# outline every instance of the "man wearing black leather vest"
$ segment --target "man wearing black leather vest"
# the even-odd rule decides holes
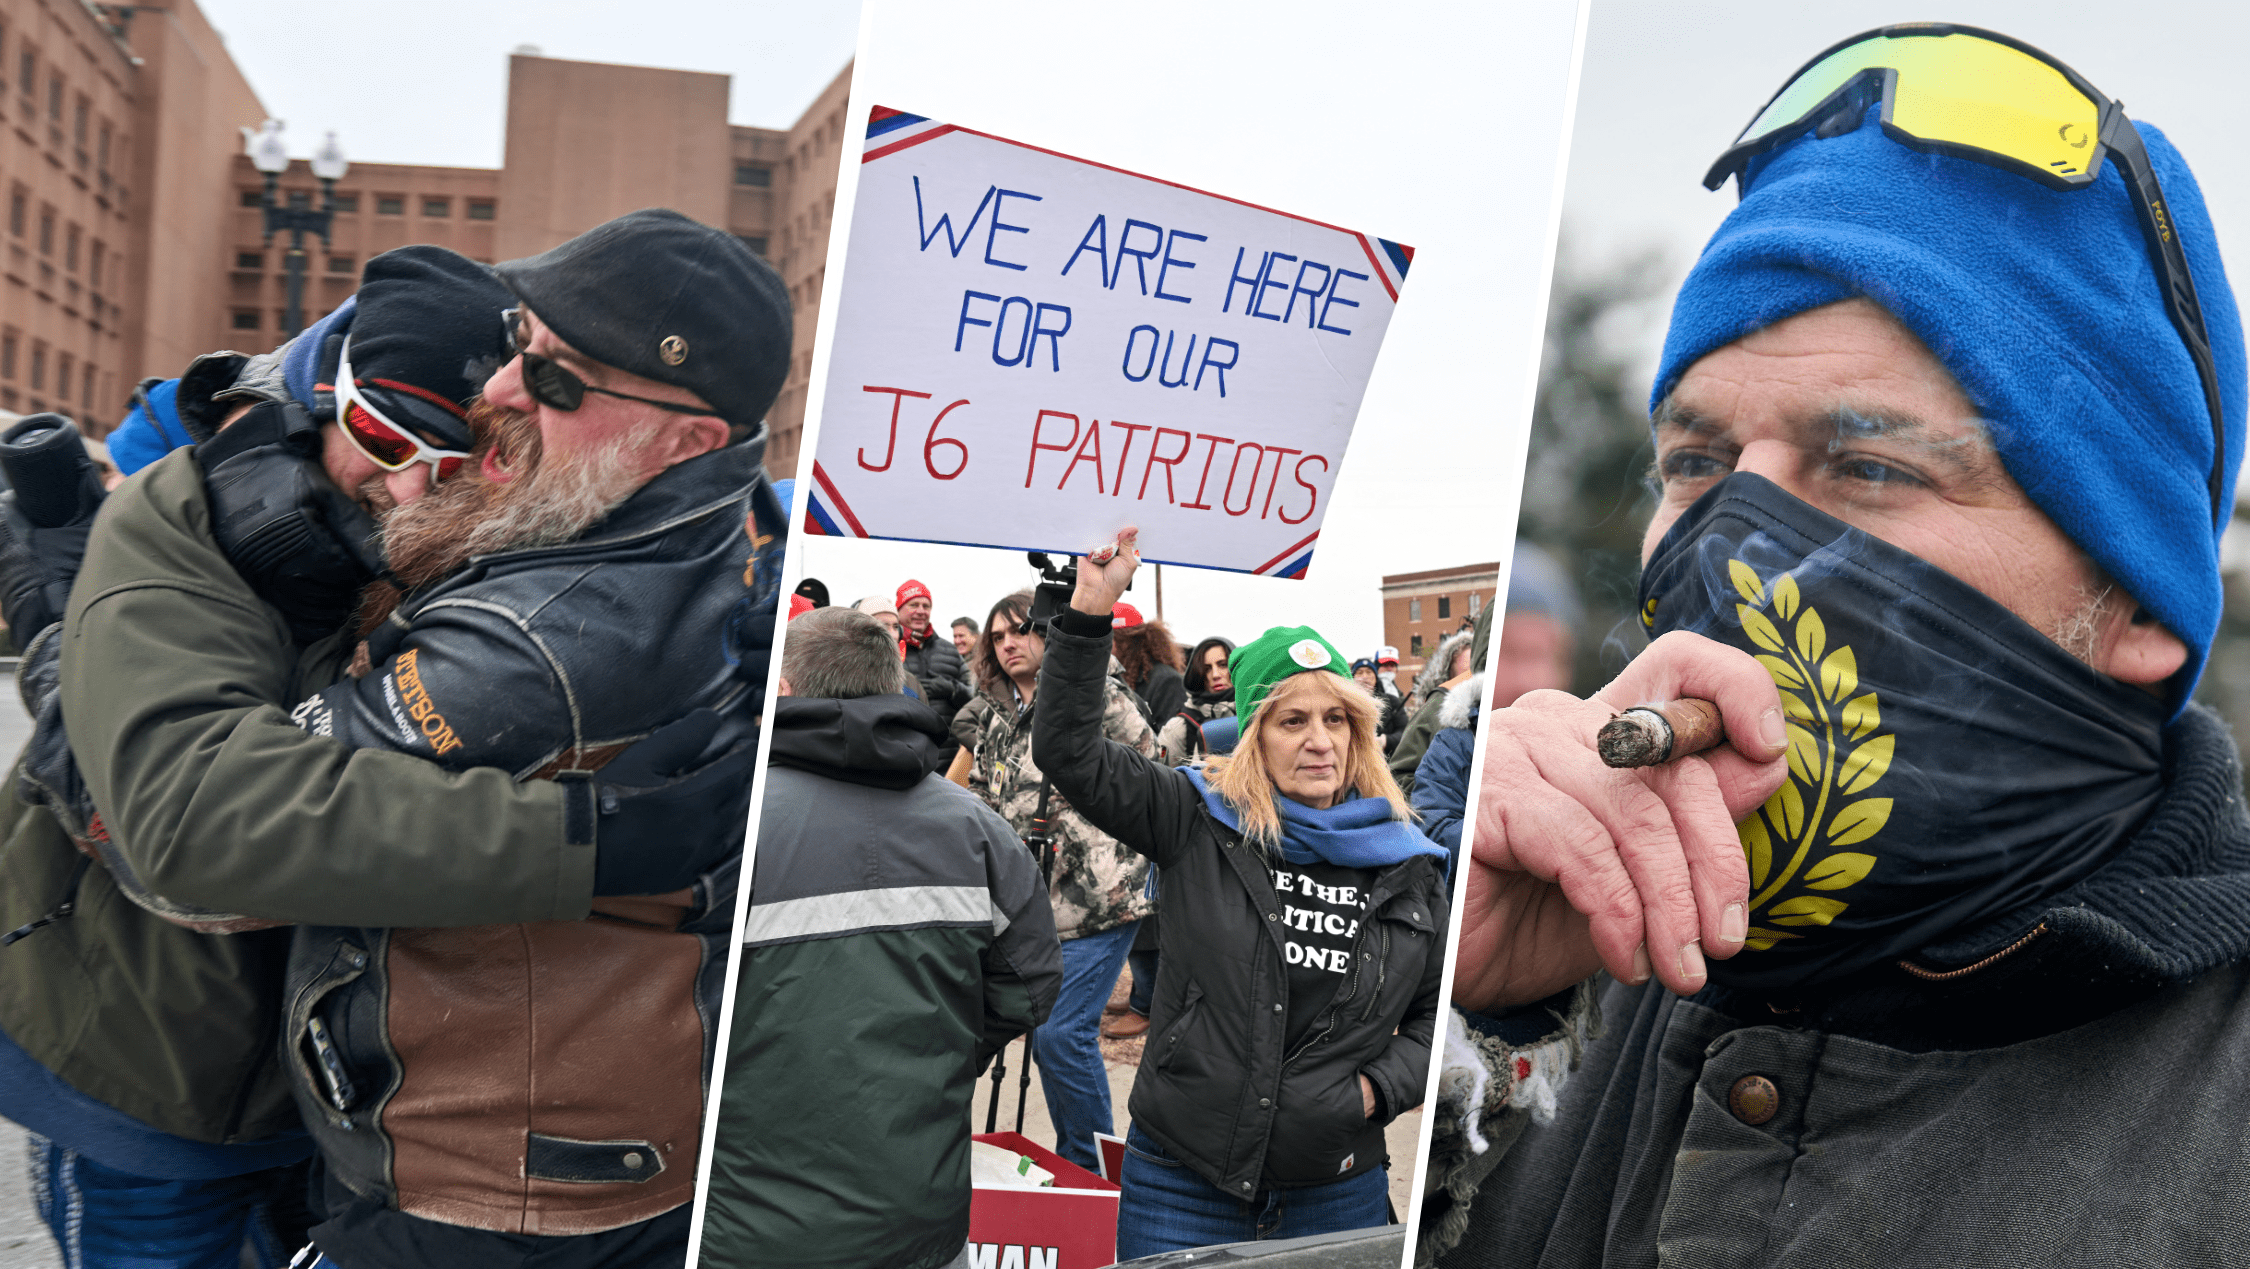
[[[230,458],[253,463],[313,462],[383,517],[385,562],[399,592],[364,611],[365,671],[288,701],[306,619],[274,620],[291,580],[243,542],[255,514],[220,481],[171,460],[103,518],[65,626],[62,702],[94,802],[142,884],[177,905],[296,923],[278,1059],[323,1154],[321,1249],[351,1264],[676,1265],[682,1252],[728,934],[783,524],[761,475],[762,417],[785,373],[790,316],[781,283],[730,236],[664,211],[623,217],[537,258],[502,265],[513,354],[488,383],[475,421],[490,439],[465,456],[414,425],[385,386],[339,371],[339,417],[317,461],[237,445]],[[151,633],[193,622],[205,633],[192,647],[150,651]],[[377,409],[352,416],[354,390]]]

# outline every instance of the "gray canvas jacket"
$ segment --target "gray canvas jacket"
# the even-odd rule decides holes
[[[1869,1266],[1878,1269],[2242,1264],[2250,1260],[2250,1148],[2239,1110],[2250,1097],[2250,832],[2233,745],[2217,717],[2194,706],[2169,730],[2165,799],[2108,864],[2037,912],[1981,929],[1824,996],[1790,1004],[1744,1001],[1714,989],[1686,1002],[1657,987],[1606,987],[1595,1026],[1584,1013],[1529,1044],[1454,1035],[1450,1058],[1477,1044],[1482,1063],[1447,1063],[1418,1260],[1444,1248],[1442,1267],[1476,1266]],[[1482,1154],[1468,1146],[1463,1106],[1476,1106]]]

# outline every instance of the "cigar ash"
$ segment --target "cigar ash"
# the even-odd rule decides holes
[[[1635,768],[1657,765],[1669,760],[1674,746],[1674,732],[1670,723],[1662,713],[1652,708],[1636,707],[1613,716],[1597,733],[1596,749],[1604,764],[1613,768]]]

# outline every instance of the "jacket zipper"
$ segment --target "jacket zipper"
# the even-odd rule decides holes
[[[5,934],[0,936],[0,947],[11,945],[29,936],[42,928],[67,918],[75,912],[77,897],[84,877],[92,862],[92,858],[82,853],[77,858],[62,897],[55,907],[43,915]]]

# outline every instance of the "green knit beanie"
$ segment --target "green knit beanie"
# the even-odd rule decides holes
[[[1299,673],[1324,670],[1349,678],[1348,662],[1334,647],[1309,626],[1273,627],[1255,640],[1238,647],[1229,660],[1229,673],[1234,688],[1237,716],[1245,721],[1279,681]]]

